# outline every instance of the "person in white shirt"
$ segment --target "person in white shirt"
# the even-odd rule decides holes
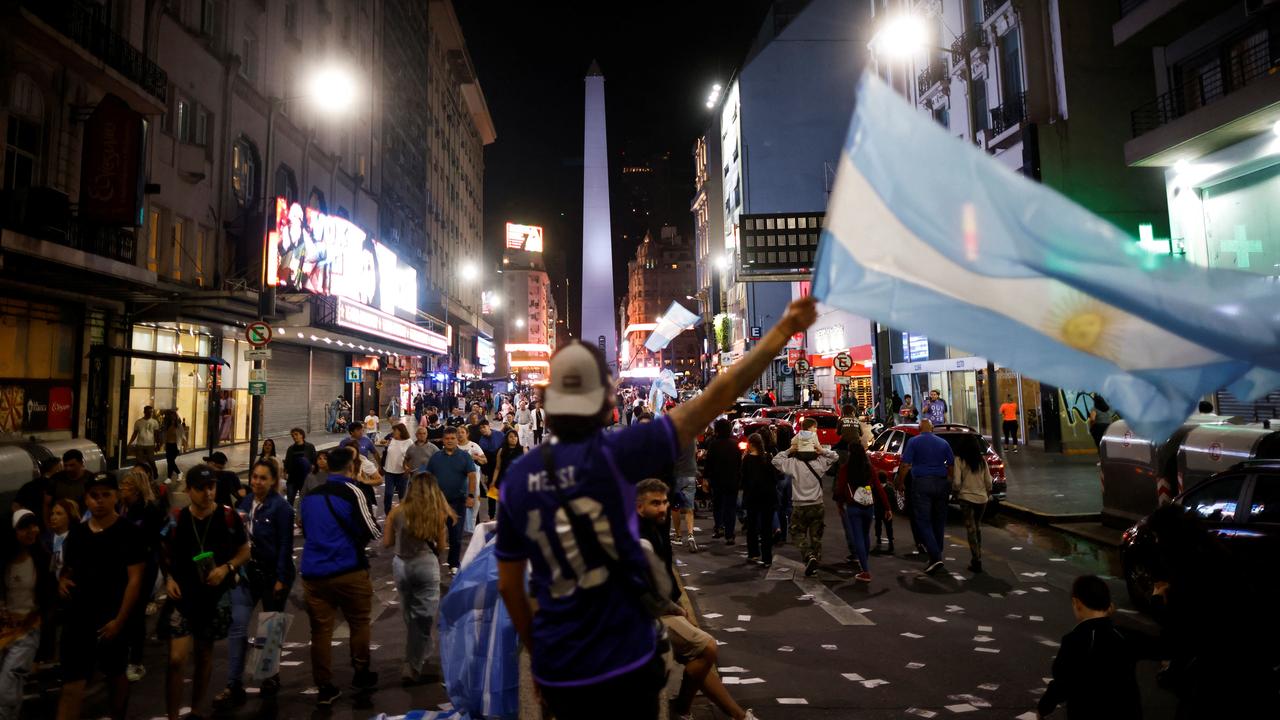
[[[390,513],[393,503],[393,498],[397,493],[403,501],[406,490],[408,476],[405,469],[407,452],[414,444],[404,423],[398,423],[393,426],[387,445],[383,464],[384,472],[384,513]]]
[[[366,431],[366,435],[372,442],[376,442],[378,438],[378,432],[380,420],[376,411],[372,411],[364,418],[364,423]]]
[[[534,444],[541,444],[546,425],[545,411],[543,409],[541,401],[537,401],[531,413]]]
[[[150,465],[154,468],[153,460],[154,454],[159,448],[159,441],[160,424],[154,416],[154,408],[149,405],[143,408],[143,417],[135,421],[129,443],[133,448],[135,457],[138,463]]]
[[[779,471],[792,477],[792,501],[793,507],[790,530],[793,539],[805,560],[805,576],[812,576],[816,573],[821,554],[824,525],[823,493],[820,479],[838,459],[837,453],[819,444],[815,433],[816,421],[807,417],[802,426],[802,431],[795,436],[789,449],[778,454],[773,460],[773,464]]]

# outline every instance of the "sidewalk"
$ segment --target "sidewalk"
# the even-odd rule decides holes
[[[1007,500],[1003,504],[1015,512],[1034,515],[1048,521],[1081,520],[1100,514],[1102,505],[1101,489],[1096,455],[1065,455],[1047,452],[1039,448],[1022,446],[1017,453],[1006,453],[1005,458],[1008,480]]]

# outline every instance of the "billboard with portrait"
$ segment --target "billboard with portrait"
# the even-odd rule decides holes
[[[349,220],[278,197],[275,204],[275,224],[267,239],[268,283],[283,290],[344,298],[390,313],[400,309],[413,314],[418,308],[416,270],[400,261],[392,249],[380,243]]]
[[[521,250],[529,252],[543,252],[543,228],[538,226],[525,225],[507,222],[506,227],[506,245],[507,249]]]

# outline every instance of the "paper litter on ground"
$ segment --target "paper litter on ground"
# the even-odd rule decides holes
[[[748,671],[746,669],[738,666],[731,666],[727,667],[722,667],[717,669],[721,674],[730,673],[744,673]]]
[[[1031,615],[1027,617],[1030,621],[1039,622],[1043,622],[1044,618],[1041,616],[1035,615]]]
[[[846,679],[855,682],[862,682],[864,679],[860,674],[856,673],[843,673],[842,676]]]
[[[994,593],[988,593],[988,596],[994,598],[999,599],[1003,599],[1004,597],[1001,593],[997,593],[993,592]]]
[[[777,698],[777,703],[785,705],[807,705],[808,703],[805,698]]]
[[[934,616],[930,616],[925,619],[937,623],[944,623],[948,621],[939,617]]]
[[[996,691],[1000,686],[995,683],[985,683],[978,686],[977,687],[982,690],[989,691]]]
[[[1023,595],[1028,594],[1026,590],[1019,589],[1011,590],[1011,594],[1018,595]]]
[[[282,661],[278,664],[285,667],[290,667],[299,666],[303,664],[303,662],[294,660],[292,661]]]
[[[1040,644],[1049,647],[1055,648],[1060,647],[1059,643],[1055,641],[1046,639],[1040,641]]]
[[[815,597],[811,594],[805,594],[797,597],[797,600],[811,600]]]
[[[873,609],[869,608],[855,608],[854,611],[863,614],[867,613],[872,612]]]
[[[891,684],[887,681],[882,679],[873,679],[869,680],[866,680],[861,683],[863,686],[869,689],[873,689],[882,685]]]
[[[685,589],[688,591],[700,591],[700,587],[688,586],[686,584]]]
[[[1008,619],[1021,619],[1022,617],[1021,615],[1017,614],[1007,614],[1005,617]]]
[[[989,636],[983,635],[977,635],[972,638],[976,642],[982,643],[993,642],[995,639]]]
[[[826,650],[836,650],[838,649],[836,645],[832,644],[825,644],[821,645],[821,647]]]
[[[914,662],[910,662],[906,664],[906,668],[911,669],[920,669],[925,667],[927,665],[924,663]]]
[[[963,713],[976,711],[978,709],[972,705],[965,703],[945,706],[946,709],[954,713]]]
[[[1016,546],[1009,548],[1014,551],[1019,551],[1023,549],[1021,546]]]
[[[777,649],[778,652],[793,652],[794,648],[790,646],[782,646]]]
[[[744,678],[740,680],[738,684],[743,685],[758,684],[766,682],[763,678],[754,677],[752,678]]]
[[[1015,720],[1038,720],[1039,716],[1035,711],[1029,711],[1021,714],[1015,717]]]
[[[1066,558],[1057,557],[1053,557],[1048,559],[1052,562],[1067,562]]]
[[[718,613],[703,613],[703,617],[707,619],[715,619],[723,616],[719,613]]]
[[[1037,586],[1030,588],[1033,590],[1037,592],[1046,593],[1050,591],[1046,588],[1038,586]]]
[[[900,633],[901,636],[906,637],[913,639],[919,639],[925,636],[909,632]]]
[[[725,628],[724,631],[729,633],[744,632],[745,628],[734,626],[736,627]]]
[[[737,616],[737,620],[741,622],[750,622],[753,616],[749,615],[743,615],[741,614]]]
[[[993,630],[992,626],[982,625],[977,626],[977,631],[985,633],[988,632],[992,632]]]
[[[933,711],[911,707],[909,707],[904,711],[908,714],[918,716],[926,719],[936,717],[937,713]]]
[[[1000,653],[999,649],[983,647],[975,647],[973,651],[978,652],[990,653],[995,654]]]
[[[958,694],[956,695],[949,695],[948,699],[955,701],[960,701],[965,702],[978,708],[991,708],[991,703],[980,697],[969,694]]]

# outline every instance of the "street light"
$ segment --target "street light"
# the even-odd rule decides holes
[[[729,269],[731,262],[729,256],[726,254],[717,257],[714,262],[717,269],[723,272]]]
[[[308,96],[317,107],[328,112],[338,112],[345,111],[353,105],[358,95],[357,83],[352,75],[343,67],[336,65],[331,65],[320,68],[311,80]]]
[[[907,58],[925,48],[928,41],[929,34],[923,20],[917,16],[909,14],[899,14],[886,22],[885,26],[877,33],[873,42],[875,52],[897,59]]]
[[[525,320],[522,318],[516,318],[515,324],[517,328],[525,328]]]
[[[460,278],[468,282],[475,280],[479,274],[479,268],[473,263],[465,263],[460,270]]]

